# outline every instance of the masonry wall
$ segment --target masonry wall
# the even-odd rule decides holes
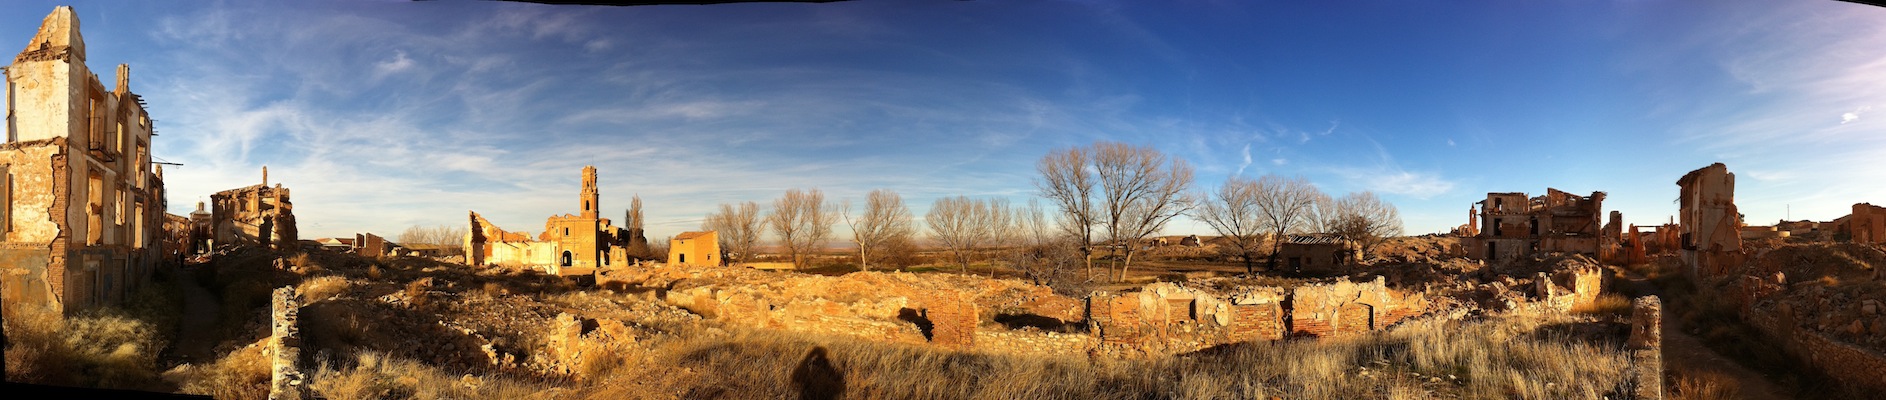
[[[0,165],[5,171],[4,192],[0,192],[0,201],[6,202],[0,218],[5,225],[0,230],[0,283],[0,298],[4,299],[4,312],[13,316],[25,304],[47,311],[64,310],[64,294],[66,285],[65,243],[61,237],[63,220],[58,218],[63,207],[55,207],[55,203],[63,203],[62,181],[55,172],[55,158],[63,158],[63,138],[0,145]]]
[[[1778,343],[1787,352],[1822,373],[1854,388],[1880,393],[1886,390],[1886,367],[1886,355],[1839,341],[1818,332],[1800,327],[1794,323],[1794,317],[1787,312],[1775,312],[1757,308],[1743,314],[1743,318],[1770,338],[1772,343]]]

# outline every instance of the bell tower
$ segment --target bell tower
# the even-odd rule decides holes
[[[586,166],[583,170],[583,184],[581,196],[582,200],[582,212],[581,216],[585,218],[595,219],[599,218],[598,203],[599,194],[597,188],[596,168],[592,166]]]

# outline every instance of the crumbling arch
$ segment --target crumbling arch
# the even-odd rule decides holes
[[[560,259],[560,266],[567,267],[572,265],[572,253],[567,250],[562,252]]]

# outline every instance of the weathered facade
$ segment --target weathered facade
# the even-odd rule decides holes
[[[1857,243],[1878,244],[1886,244],[1886,208],[1878,207],[1868,203],[1853,204],[1851,213],[1831,222],[1833,232],[1837,239],[1843,239]]]
[[[1724,164],[1717,163],[1688,173],[1676,182],[1680,186],[1679,203],[1679,226],[1682,257],[1689,267],[1688,272],[1693,276],[1721,276],[1742,263],[1744,256],[1740,234],[1741,217],[1734,203],[1734,175],[1728,172]]]
[[[685,232],[671,239],[668,263],[679,265],[687,264],[700,265],[721,265],[724,261],[720,256],[717,231],[706,231],[704,232]]]
[[[139,96],[129,90],[129,67],[117,66],[115,87],[107,88],[85,64],[86,54],[77,17],[71,7],[60,6],[45,18],[38,32],[4,72],[6,77],[4,143],[0,145],[0,281],[0,292],[7,314],[26,308],[63,313],[120,301],[132,290],[145,283],[164,256],[161,234],[165,221],[162,173],[150,163],[152,123]]]
[[[1530,198],[1524,193],[1489,193],[1486,199],[1476,203],[1478,214],[1470,214],[1470,224],[1477,222],[1479,226],[1455,231],[1466,236],[1461,242],[1470,258],[1485,260],[1511,260],[1535,253],[1550,252],[1585,254],[1611,260],[1619,247],[1621,232],[1621,214],[1612,213],[1610,225],[1603,221],[1602,203],[1606,196],[1604,192],[1594,192],[1589,196],[1580,196],[1550,188],[1546,195]]]
[[[546,222],[545,231],[533,241],[526,234],[505,231],[474,212],[470,213],[470,225],[465,241],[467,263],[471,265],[506,265],[538,267],[553,275],[589,275],[599,268],[628,264],[631,260],[624,248],[631,232],[613,226],[610,220],[599,216],[597,172],[593,166],[586,166],[583,170],[582,188],[580,194],[581,212],[575,215],[567,214],[550,217]]]
[[[292,250],[298,247],[298,234],[289,189],[282,187],[279,183],[272,187],[267,185],[267,167],[263,167],[262,184],[218,192],[211,196],[211,220],[214,244],[249,244],[279,250]]]

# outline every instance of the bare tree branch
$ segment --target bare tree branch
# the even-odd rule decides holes
[[[784,196],[774,201],[774,208],[766,219],[797,268],[803,268],[809,265],[808,256],[816,252],[830,236],[832,226],[836,222],[838,211],[835,206],[827,203],[821,191],[815,188],[808,190],[791,189],[786,192]]]
[[[703,220],[702,229],[717,232],[724,259],[745,262],[751,260],[767,222],[760,218],[758,204],[748,201],[737,205],[720,204],[717,212],[711,213]],[[651,247],[650,254],[655,253]]]
[[[863,215],[853,220],[850,211],[850,204],[848,200],[844,203],[842,215],[853,232],[853,240],[859,248],[861,270],[868,270],[869,261],[872,255],[880,253],[896,240],[907,240],[915,233],[911,212],[896,192],[886,189],[877,189],[868,194]]]

